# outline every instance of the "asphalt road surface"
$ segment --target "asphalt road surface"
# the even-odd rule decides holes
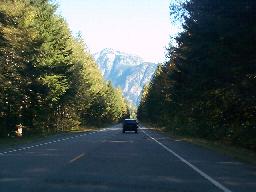
[[[131,132],[123,134],[120,125],[112,128],[108,128],[89,133],[75,134],[65,135],[49,138],[43,141],[27,145],[19,146],[14,149],[0,150],[0,191],[4,192],[74,192],[86,191],[105,192],[214,192],[256,192],[256,167],[252,165],[248,165],[234,160],[228,157],[206,149],[181,141],[171,139],[161,134],[145,128],[140,128],[137,135]]]

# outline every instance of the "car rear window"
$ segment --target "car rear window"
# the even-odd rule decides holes
[[[137,123],[136,120],[131,119],[127,119],[123,122],[126,123],[133,123],[133,124]]]

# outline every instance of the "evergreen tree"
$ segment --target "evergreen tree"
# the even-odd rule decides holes
[[[255,51],[253,47],[255,44],[255,1],[251,0],[224,1],[218,0],[213,1],[209,0],[191,0],[183,3],[181,7],[171,6],[171,13],[173,18],[182,17],[184,30],[176,38],[177,46],[171,46],[169,49],[169,61],[164,65],[164,70],[160,72],[160,77],[167,80],[167,89],[163,89],[161,94],[159,94],[159,88],[165,87],[165,83],[160,81],[156,81],[156,76],[152,81],[147,96],[143,100],[143,106],[147,106],[146,117],[155,123],[162,122],[176,133],[183,134],[210,139],[228,142],[255,149],[255,136],[256,132],[255,121],[256,114],[255,107],[255,76],[256,72],[255,57]],[[164,113],[159,113],[169,116],[161,121],[151,111],[155,110],[162,111],[156,108],[159,104],[165,108]],[[165,102],[165,106],[160,104]]]

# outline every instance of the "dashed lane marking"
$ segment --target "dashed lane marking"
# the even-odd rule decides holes
[[[83,153],[78,156],[69,161],[69,163],[72,163],[83,157],[85,154]]]

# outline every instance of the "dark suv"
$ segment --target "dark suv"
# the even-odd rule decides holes
[[[125,131],[135,131],[136,134],[138,130],[138,121],[137,123],[136,119],[125,119],[123,122],[123,133],[125,133]]]

